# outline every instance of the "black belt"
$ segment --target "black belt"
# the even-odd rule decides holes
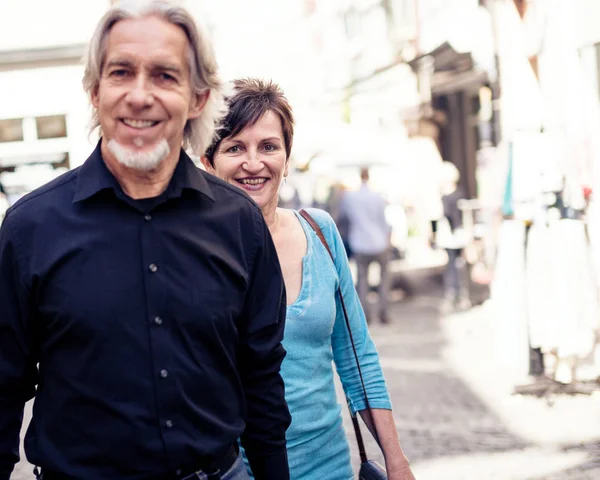
[[[214,460],[207,462],[201,466],[200,470],[194,472],[190,474],[184,474],[177,479],[180,480],[196,480],[203,477],[200,474],[204,473],[208,478],[208,480],[218,480],[228,471],[229,471],[239,456],[239,447],[235,442],[224,455]]]
[[[205,474],[209,480],[220,480],[225,473],[230,470],[237,459],[239,454],[239,448],[236,442],[222,457],[208,461],[202,462],[200,469],[190,474],[184,474],[178,477],[177,480],[196,480],[199,478],[203,478],[201,474]],[[55,472],[49,471],[45,469],[40,473],[36,466],[34,473],[37,479],[42,480],[65,480],[64,476]]]

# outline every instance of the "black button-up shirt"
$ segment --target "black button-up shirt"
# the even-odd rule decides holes
[[[285,314],[285,292],[276,252],[260,210],[243,192],[196,168],[183,151],[171,182],[160,198],[137,201],[128,198],[105,166],[98,146],[86,163],[23,198],[9,210],[0,232],[0,480],[8,479],[18,457],[19,432],[25,402],[35,396],[33,417],[24,442],[29,462],[73,479],[167,479],[195,471],[205,458],[222,455],[240,436],[257,478],[288,479],[285,431],[290,421],[279,371],[285,352],[281,344]]]

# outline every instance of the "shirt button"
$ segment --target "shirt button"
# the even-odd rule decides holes
[[[167,378],[168,376],[168,371],[166,369],[162,369],[160,372],[160,376],[163,378]]]
[[[148,222],[152,220],[152,216],[150,214],[146,214],[144,217],[144,219],[147,223]]]
[[[155,264],[153,263],[149,265],[149,270],[153,273],[154,273],[158,270],[158,266]]]
[[[172,428],[173,426],[173,422],[170,420],[166,420],[165,424],[167,428]]]
[[[156,316],[154,319],[154,323],[157,325],[162,325],[163,321],[163,320],[160,316]]]

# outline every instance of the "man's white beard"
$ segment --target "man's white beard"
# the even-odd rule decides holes
[[[129,168],[140,171],[149,171],[153,170],[167,157],[170,152],[170,148],[166,140],[162,139],[154,149],[146,152],[134,151],[130,150],[123,146],[114,139],[110,139],[107,145],[108,149],[115,157],[119,163]]]

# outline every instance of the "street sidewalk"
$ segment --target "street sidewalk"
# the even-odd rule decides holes
[[[388,326],[374,325],[370,330],[379,350],[394,405],[394,412],[403,446],[418,480],[481,480],[488,479],[511,480],[584,480],[600,479],[600,395],[582,396],[556,396],[550,399],[513,395],[516,379],[511,373],[498,368],[493,352],[493,328],[490,307],[487,303],[466,312],[443,317],[439,312],[441,298],[439,285],[426,278],[416,288],[416,295],[394,305],[392,311],[392,324]],[[374,457],[382,460],[371,440],[367,451]],[[346,422],[349,438],[353,438],[352,426],[346,414]],[[358,465],[357,451],[353,444],[354,462]]]

